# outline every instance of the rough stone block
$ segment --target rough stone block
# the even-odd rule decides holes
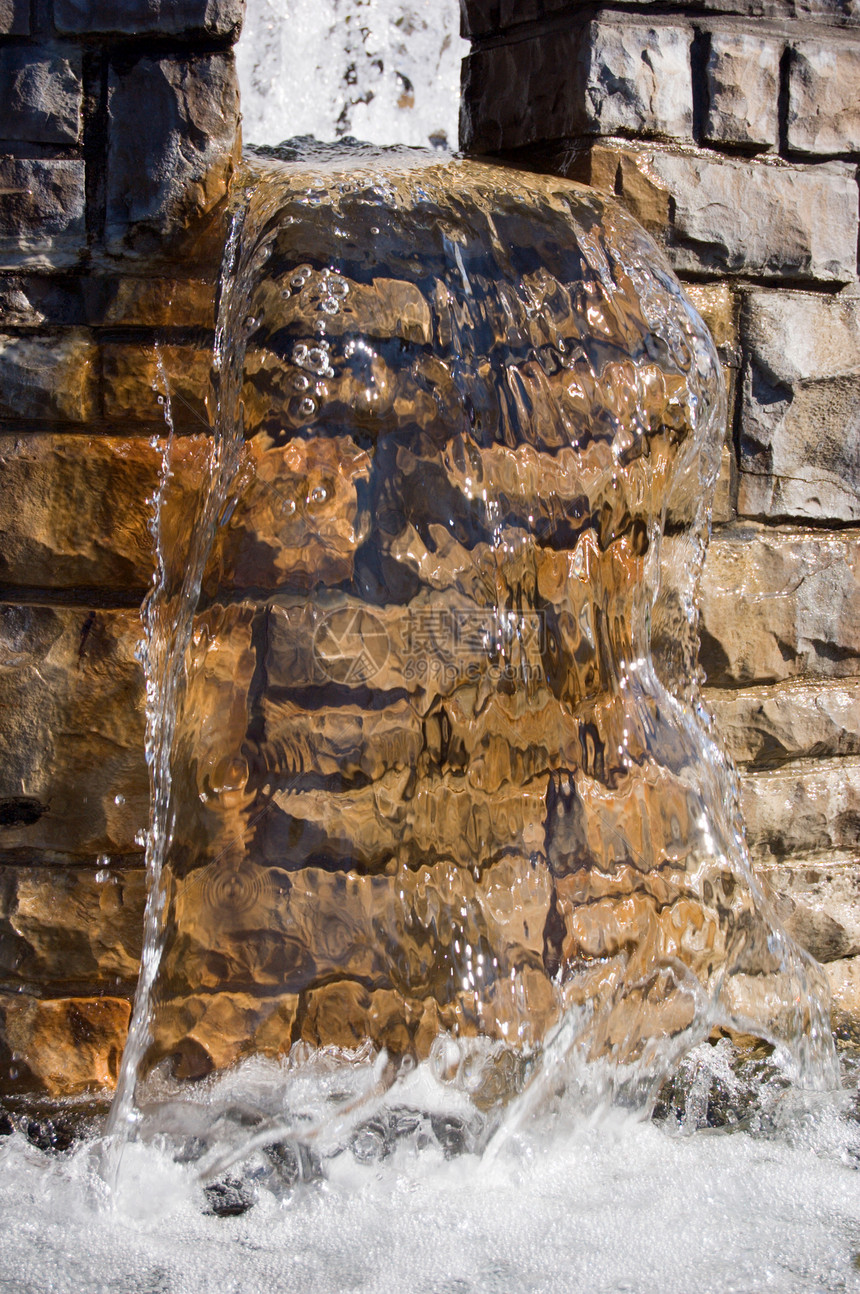
[[[204,236],[204,226],[225,197],[238,143],[238,87],[231,53],[187,57],[142,58],[129,67],[114,66],[109,81],[109,132],[106,180],[106,247],[112,255],[130,251],[165,254],[183,239],[191,246]]]
[[[773,38],[732,31],[712,31],[706,69],[708,104],[704,125],[704,137],[711,142],[772,147],[778,143],[778,114],[779,68],[782,45]]]
[[[860,755],[860,679],[830,680],[819,679],[815,683],[787,682],[750,688],[723,690],[709,689],[705,696],[716,718],[720,733],[731,756],[738,763],[756,765],[778,764],[799,757],[820,758],[842,755]]]
[[[215,288],[211,280],[158,277],[141,278],[106,274],[76,276],[11,273],[0,277],[0,317],[8,328],[41,328],[46,325],[80,325],[118,327],[165,327],[214,329]]]
[[[205,35],[236,39],[240,32],[245,0],[120,0],[54,0],[54,23],[60,32],[78,35],[113,33],[128,35]]]
[[[30,31],[30,0],[0,0],[0,34],[7,35],[27,35]]]
[[[160,346],[157,352],[154,345],[112,343],[104,345],[102,354],[104,416],[117,423],[164,421],[164,381],[157,368],[159,354],[170,398],[174,425],[177,429],[209,432],[210,424],[207,407],[212,356],[211,349],[196,349],[189,346]]]
[[[586,38],[585,114],[590,129],[599,134],[652,134],[682,139],[691,139],[693,114],[690,56],[691,34],[685,27],[666,24],[640,24],[627,18],[622,25],[595,20],[589,26]],[[553,57],[554,37],[548,36],[541,41],[549,60]]]
[[[77,330],[52,336],[0,335],[0,417],[13,420],[19,419],[84,422],[92,418],[97,411],[98,360],[96,348],[88,332]]]
[[[116,1083],[130,1016],[130,1002],[114,997],[61,998],[44,1000],[21,994],[0,994],[0,1092],[43,1091],[50,1095],[63,1096],[94,1089],[113,1088]]]
[[[812,17],[819,23],[846,26],[860,23],[860,0],[756,0],[753,6],[743,0],[699,0],[695,9],[715,13],[741,14],[747,17],[785,19]],[[581,8],[581,0],[462,0],[461,6],[463,35],[489,36],[524,22],[551,17],[566,9],[574,14]],[[630,6],[653,7],[653,0],[629,0]],[[665,7],[681,9],[685,7],[678,1]]]
[[[711,686],[723,687],[775,682],[803,675],[837,678],[860,673],[860,536],[856,531],[806,532],[747,526],[713,537],[703,574],[701,604],[701,660]]]
[[[794,858],[785,863],[762,864],[756,869],[773,895],[777,912],[789,932],[821,962],[826,963],[860,954],[860,861],[856,856],[824,855],[819,858]]]
[[[8,47],[0,51],[0,139],[62,145],[77,143],[81,128],[82,91],[80,55],[54,52],[44,47],[40,50],[24,47]]]
[[[92,991],[95,987],[132,992],[138,973],[142,943],[146,882],[144,869],[111,870],[107,868],[1,867],[0,872],[0,980],[4,986],[54,992]]]
[[[515,148],[544,141],[585,134],[628,132],[690,139],[692,129],[692,87],[689,54],[691,34],[683,25],[649,24],[630,18],[623,24],[597,21],[478,51],[464,60],[462,147],[474,152]]]
[[[787,140],[789,149],[795,152],[822,156],[860,152],[860,48],[849,45],[833,45],[810,41],[795,44],[789,72],[789,99],[787,125]]]
[[[142,631],[137,613],[0,604],[0,702],[5,717],[0,734],[0,848],[6,857],[39,858],[46,853],[60,857],[139,856],[138,833],[147,825],[149,797],[148,777],[144,760],[144,694],[142,670],[134,655]]]
[[[859,201],[853,167],[836,162],[808,167],[766,157],[741,160],[687,147],[602,140],[560,160],[559,167],[565,174],[615,194],[663,245],[674,268],[681,272],[753,275],[768,278],[847,283],[855,281]]]
[[[145,438],[34,434],[0,436],[0,460],[5,488],[0,492],[0,580],[9,585],[57,589],[98,589],[127,597],[145,592],[153,569],[152,541],[147,528],[149,500],[157,483],[159,456]]]
[[[743,383],[740,452],[739,510],[742,515],[772,518],[807,518],[845,522],[860,521],[860,299],[798,293],[757,291],[747,295],[742,317],[743,344],[747,360]]]
[[[741,805],[752,855],[758,860],[790,858],[794,856],[830,851],[855,850],[860,836],[860,757],[846,757],[832,760],[796,761],[777,769],[762,771],[745,770],[741,776]]]
[[[0,268],[14,268],[25,265],[52,270],[76,264],[85,249],[85,174],[83,161],[72,159],[24,159],[8,157],[0,157]]]

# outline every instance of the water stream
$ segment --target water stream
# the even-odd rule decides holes
[[[146,943],[132,1026],[104,1145],[80,1145],[52,1176],[56,1230],[21,1245],[39,1176],[19,1133],[0,1149],[18,1242],[17,1289],[84,1235],[92,1200],[112,1201],[92,1241],[98,1280],[65,1267],[66,1289],[302,1289],[541,1290],[588,1282],[593,1289],[856,1289],[858,1111],[839,1081],[823,973],[779,926],[749,864],[734,774],[699,695],[695,604],[726,412],[719,363],[709,335],[650,239],[610,200],[561,180],[421,152],[296,146],[250,157],[239,186],[220,290],[210,436],[173,436],[171,423],[153,521],[159,564],[144,616],[152,803]]]

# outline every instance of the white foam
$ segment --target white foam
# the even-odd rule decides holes
[[[426,146],[444,135],[448,147],[457,147],[460,64],[470,46],[459,37],[459,0],[247,0],[246,17],[237,50],[245,143],[274,144],[293,136],[311,134],[322,141],[351,135],[382,146],[396,144]]]
[[[113,1207],[107,1208],[92,1146],[52,1159],[29,1146],[18,1133],[0,1143],[0,1287],[4,1292],[229,1294],[233,1291],[446,1294],[515,1294],[568,1291],[680,1294],[801,1294],[805,1291],[860,1291],[860,1128],[844,1117],[845,1098],[817,1097],[795,1109],[777,1136],[680,1134],[616,1115],[596,1125],[580,1120],[542,1142],[512,1144],[491,1163],[466,1155],[446,1162],[438,1148],[418,1153],[402,1149],[378,1166],[362,1166],[346,1153],[330,1163],[328,1180],[279,1199],[262,1190],[253,1209],[238,1218],[204,1216],[194,1166],[178,1164],[154,1145],[128,1147]]]

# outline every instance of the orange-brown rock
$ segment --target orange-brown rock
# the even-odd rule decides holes
[[[0,979],[6,985],[56,992],[95,988],[131,991],[136,983],[142,942],[145,880],[142,868],[114,869],[42,867],[0,867]]]
[[[135,656],[142,629],[137,612],[0,604],[0,708],[5,716],[0,731],[0,845],[6,858],[72,860],[93,859],[100,855],[121,858],[139,853],[138,837],[148,820],[149,784],[144,759],[143,672]]]
[[[89,1090],[101,1090],[115,1086],[130,1016],[130,1003],[124,999],[108,997],[41,999],[24,995],[0,994],[0,1072],[5,1090],[42,1090],[52,1096],[63,1096]]]

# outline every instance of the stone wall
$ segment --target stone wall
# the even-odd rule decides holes
[[[702,0],[694,3],[587,5],[566,0],[463,0],[464,31],[473,43],[463,76],[462,144],[470,151],[504,156],[568,175],[615,194],[654,235],[712,328],[724,361],[730,394],[730,418],[702,599],[702,655],[711,706],[740,769],[750,846],[761,871],[772,882],[787,923],[827,966],[841,1014],[860,1014],[860,294],[857,271],[858,206],[857,165],[860,160],[860,6],[853,0]]]
[[[144,889],[140,835],[147,819],[148,787],[143,755],[142,674],[134,654],[140,631],[138,607],[152,568],[147,502],[156,481],[159,455],[150,440],[164,436],[155,344],[171,382],[177,429],[183,436],[208,431],[206,401],[226,190],[238,149],[238,93],[231,48],[240,30],[241,0],[0,0],[0,594],[0,1089],[65,1089],[108,1080],[116,1073],[137,972]]]

